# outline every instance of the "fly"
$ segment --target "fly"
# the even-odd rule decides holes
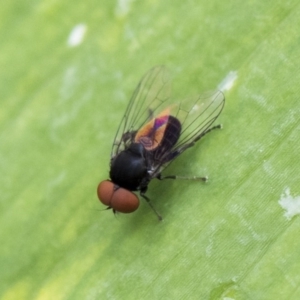
[[[163,66],[158,66],[149,70],[143,77],[136,88],[129,102],[124,115],[120,123],[112,145],[110,165],[110,179],[102,181],[98,186],[97,193],[101,202],[114,212],[129,213],[134,212],[139,206],[139,200],[134,191],[139,191],[140,196],[145,199],[160,220],[163,219],[146,195],[150,181],[155,178],[160,180],[167,179],[193,179],[206,181],[207,177],[183,177],[172,175],[164,176],[160,173],[182,153],[193,145],[208,133],[222,126],[213,124],[222,111],[225,104],[225,98],[221,91],[207,92],[176,104],[172,103],[170,95],[171,91],[171,83],[167,69]]]

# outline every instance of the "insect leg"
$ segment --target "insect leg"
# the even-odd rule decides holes
[[[196,142],[206,135],[208,133],[215,129],[220,129],[223,127],[221,126],[223,125],[219,124],[214,126],[210,128],[209,128],[205,131],[201,133],[198,137],[195,138],[194,142]]]
[[[151,208],[157,216],[160,222],[161,220],[162,222],[162,217],[155,208],[152,204],[149,198],[145,195],[145,191],[141,191],[140,194],[141,197],[145,199]]]
[[[176,151],[170,154],[170,160],[175,158],[187,149],[195,145],[196,142],[198,141],[208,133],[215,129],[221,129],[222,127],[222,125],[220,124],[207,129],[197,136],[192,142],[185,145]]]
[[[172,179],[189,180],[200,180],[205,182],[209,179],[208,178],[207,176],[203,177],[195,176],[180,176],[174,175],[162,176],[160,173],[156,178],[160,180],[168,179]]]

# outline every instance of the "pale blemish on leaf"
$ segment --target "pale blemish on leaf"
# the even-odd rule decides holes
[[[236,81],[237,77],[237,72],[235,71],[230,71],[226,76],[221,82],[218,86],[218,89],[222,91],[222,92],[230,90],[233,86],[235,81]]]
[[[300,196],[297,196],[293,197],[290,193],[290,188],[286,188],[282,195],[281,196],[280,200],[278,202],[281,207],[285,210],[284,216],[289,220],[290,220],[296,215],[300,214]]]
[[[87,27],[85,24],[78,24],[72,29],[69,35],[67,43],[69,47],[75,47],[81,44],[83,40],[86,33]]]

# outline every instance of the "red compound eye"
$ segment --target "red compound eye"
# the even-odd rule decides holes
[[[109,206],[116,211],[124,213],[130,213],[136,210],[139,206],[139,199],[135,194],[130,191],[123,188],[116,187],[111,181],[106,180],[101,182],[98,186],[97,192],[99,200],[105,205]]]

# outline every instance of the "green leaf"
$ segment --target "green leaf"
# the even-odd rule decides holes
[[[1,5],[0,18],[0,164],[1,168],[0,235],[0,299],[267,299],[300,299],[299,219],[300,185],[299,139],[300,135],[299,106],[300,10],[298,1],[253,1],[245,3],[238,1],[107,1],[34,1],[27,2],[7,1]],[[180,157],[166,170],[164,174],[193,175],[206,175],[210,178],[207,184],[191,181],[152,181],[147,194],[165,219],[160,223],[144,200],[135,213],[115,216],[97,200],[96,187],[100,181],[108,178],[111,143],[132,92],[142,75],[151,67],[160,64],[166,64],[174,75],[173,98],[182,98],[227,85],[225,108],[219,120],[225,129],[212,132]]]

